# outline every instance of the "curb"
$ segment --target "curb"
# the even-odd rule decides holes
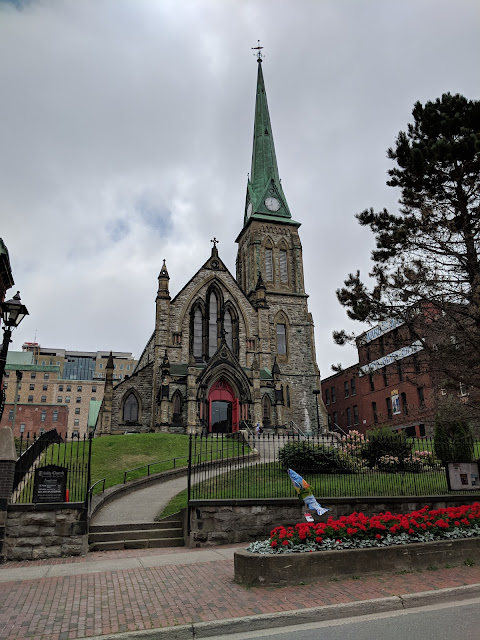
[[[415,608],[454,601],[480,597],[480,583],[445,589],[401,595],[362,601],[282,612],[190,624],[186,625],[103,635],[88,638],[92,640],[194,640],[213,636],[264,630],[279,627],[319,622]]]

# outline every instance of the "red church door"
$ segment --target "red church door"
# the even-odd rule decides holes
[[[230,433],[238,431],[239,425],[239,403],[238,398],[235,398],[232,388],[224,379],[220,379],[215,383],[211,389],[208,397],[209,407],[209,432],[214,433]]]

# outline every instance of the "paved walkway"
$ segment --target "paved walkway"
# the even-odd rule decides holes
[[[126,494],[122,494],[104,505],[92,518],[91,524],[98,525],[109,524],[148,523],[153,522],[155,518],[164,508],[174,496],[187,488],[187,477],[186,476],[160,483],[154,483]]]
[[[169,640],[254,630],[289,624],[344,617],[383,610],[393,610],[446,599],[478,597],[480,593],[480,566],[465,566],[404,574],[349,578],[281,588],[245,588],[234,583],[233,552],[246,545],[231,545],[206,549],[154,549],[115,551],[89,554],[85,557],[5,564],[0,569],[0,639],[62,640],[104,637],[114,634],[139,640],[150,638]],[[433,591],[430,595],[408,597],[408,594]]]

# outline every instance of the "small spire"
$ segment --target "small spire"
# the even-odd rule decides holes
[[[164,258],[163,264],[158,277],[158,285],[157,298],[166,299],[170,299],[169,292],[169,276],[168,271],[166,267],[166,261]]]
[[[163,264],[159,274],[159,279],[160,277],[169,279],[169,276],[168,271],[166,267],[166,261],[167,260],[163,259]]]
[[[110,352],[106,366],[106,369],[114,369],[113,356],[112,351],[110,351]]]

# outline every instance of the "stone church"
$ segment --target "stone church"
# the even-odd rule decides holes
[[[308,309],[304,283],[302,248],[298,230],[301,224],[292,218],[279,176],[260,55],[258,59],[258,71],[251,173],[248,180],[243,225],[237,238],[236,277],[230,273],[221,258],[214,238],[210,257],[172,300],[169,290],[169,275],[164,261],[159,273],[155,313],[155,328],[132,375],[113,387],[113,360],[107,367],[105,394],[96,429],[96,435],[123,433],[127,431],[165,431],[183,433],[229,433],[260,423],[264,429],[312,432],[327,430],[326,411],[321,399],[319,370],[316,362],[313,319]]]

